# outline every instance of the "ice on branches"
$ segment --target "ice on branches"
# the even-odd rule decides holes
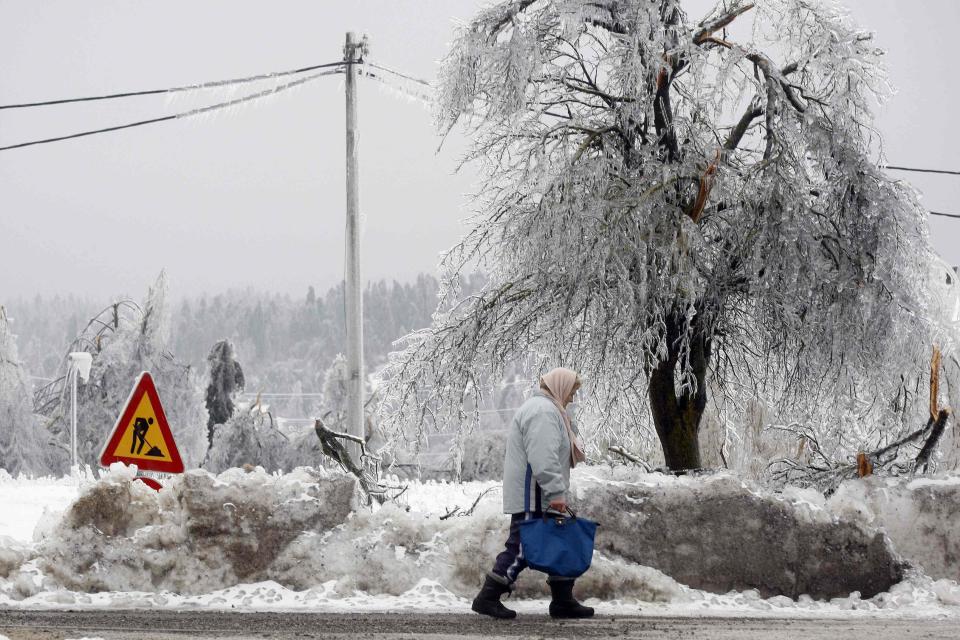
[[[742,399],[761,399],[792,419],[853,414],[881,425],[881,440],[902,429],[905,409],[893,400],[904,379],[924,372],[932,345],[942,339],[945,324],[928,285],[932,262],[924,213],[910,188],[878,170],[871,107],[888,91],[880,53],[871,37],[826,3],[797,0],[722,2],[699,23],[684,13],[678,0],[598,2],[523,0],[494,4],[464,27],[441,69],[437,117],[442,130],[462,124],[475,141],[466,160],[480,163],[484,177],[469,235],[443,258],[451,281],[431,328],[410,336],[385,373],[395,430],[412,421],[451,415],[458,424],[464,395],[520,356],[576,368],[585,378],[599,429],[607,434],[648,422],[648,393],[703,413],[709,389],[735,416]],[[478,263],[491,273],[484,291],[457,303],[455,277]]]

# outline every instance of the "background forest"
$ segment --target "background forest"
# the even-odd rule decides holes
[[[186,297],[170,303],[170,327],[169,350],[181,362],[202,374],[210,351],[217,340],[228,339],[233,345],[236,359],[242,364],[248,393],[321,393],[326,374],[337,355],[345,350],[344,301],[342,285],[319,294],[311,286],[302,298],[251,290],[232,290],[221,294]],[[37,386],[62,374],[67,349],[93,316],[114,301],[73,297],[39,297],[15,300],[6,305],[23,365]],[[385,362],[393,342],[413,330],[427,326],[437,305],[438,281],[430,275],[421,275],[412,283],[378,281],[368,285],[364,294],[364,350],[368,369],[373,370]],[[281,413],[306,417],[312,408],[296,399],[272,399],[271,404]],[[480,287],[483,277],[477,275],[463,283],[466,294]]]
[[[4,405],[12,416],[0,446],[0,466],[13,473],[65,472],[69,457],[69,395],[63,382],[68,351],[85,350],[95,354],[91,381],[79,388],[78,404],[81,462],[92,465],[138,371],[150,370],[156,378],[180,448],[188,465],[219,469],[251,463],[278,470],[325,462],[311,424],[320,416],[334,429],[344,420],[343,347],[345,338],[342,285],[319,295],[312,286],[302,298],[247,290],[175,300],[168,295],[166,278],[162,274],[142,301],[123,297],[109,301],[64,297],[21,299],[6,305],[3,326]],[[364,293],[365,358],[368,374],[374,374],[385,362],[395,340],[429,324],[437,305],[438,281],[423,274],[411,283],[369,283]],[[415,465],[399,463],[399,469],[426,463],[429,471],[448,476],[454,459],[462,469],[464,442],[447,435],[413,447],[423,453]],[[525,386],[504,385],[483,422],[497,430],[510,413],[495,407],[519,405]],[[482,275],[463,279],[463,294],[468,295],[483,285]],[[375,438],[374,446],[383,446],[372,414],[368,422],[368,438]],[[220,371],[233,371],[236,361],[241,374],[225,386]],[[471,466],[486,469],[491,463],[479,460]],[[214,409],[211,403],[226,403],[227,407]]]

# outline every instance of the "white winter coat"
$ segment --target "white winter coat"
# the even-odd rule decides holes
[[[503,485],[503,513],[519,513],[524,511],[524,489],[527,464],[531,466],[534,480],[541,486],[541,508],[545,510],[551,501],[564,497],[569,487],[570,463],[570,442],[559,410],[543,392],[538,390],[516,411],[508,431],[505,455]],[[530,499],[531,510],[535,509],[535,489],[532,481]],[[575,422],[572,426],[577,433]]]

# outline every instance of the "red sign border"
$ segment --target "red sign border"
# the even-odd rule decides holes
[[[127,400],[125,407],[115,425],[112,433],[101,453],[100,460],[101,464],[106,467],[115,462],[137,465],[138,469],[171,473],[183,473],[184,466],[168,423],[150,372],[144,371],[139,375]],[[127,457],[114,455],[126,428],[132,418],[144,394],[148,396],[157,418],[157,425],[167,447],[171,461],[153,461],[148,459]]]

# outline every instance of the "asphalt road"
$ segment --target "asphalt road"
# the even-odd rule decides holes
[[[554,621],[546,616],[523,616],[513,621],[502,622],[471,615],[274,613],[245,613],[206,611],[133,610],[43,611],[0,610],[0,633],[14,640],[60,640],[95,637],[107,640],[184,640],[192,638],[229,638],[239,640],[270,638],[285,639],[333,638],[378,640],[472,638],[487,640],[514,638],[536,639],[587,638],[718,640],[836,640],[850,638],[888,638],[894,640],[954,640],[960,636],[960,628],[955,620],[889,620],[875,619],[819,620],[737,618],[627,618],[599,617],[586,621]]]

